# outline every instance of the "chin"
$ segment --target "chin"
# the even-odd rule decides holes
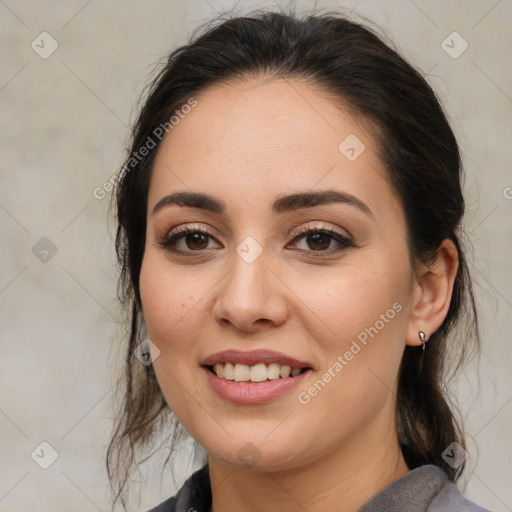
[[[225,439],[209,440],[205,438],[197,441],[206,449],[210,457],[215,457],[228,465],[246,469],[257,472],[264,472],[288,469],[301,465],[306,462],[298,450],[296,438],[283,430],[281,437],[272,433],[269,438],[268,434],[273,429],[267,429],[258,436],[254,436],[254,429],[251,429],[251,433],[245,436],[238,431],[237,435],[230,437],[227,433]]]

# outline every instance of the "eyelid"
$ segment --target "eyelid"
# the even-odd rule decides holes
[[[308,232],[313,229],[333,231],[342,237],[352,240],[353,238],[351,234],[344,234],[336,228],[329,224],[327,224],[323,221],[312,221],[317,223],[316,224],[303,226],[305,225],[300,224],[299,227],[294,227],[289,236],[293,241],[298,236]],[[185,224],[177,227],[166,233],[163,239],[168,239],[173,236],[182,233],[186,233],[194,231],[198,231],[203,232],[215,238],[217,235],[211,230],[203,225],[198,223],[194,224]]]
[[[343,233],[337,228],[330,224],[327,224],[323,221],[312,221],[313,224],[300,225],[299,228],[295,227],[292,232],[288,237],[290,241],[287,245],[296,241],[296,239],[301,238],[311,233],[323,233],[342,245],[355,247],[353,236],[347,232]],[[203,225],[197,224],[186,224],[178,226],[169,231],[158,244],[175,253],[190,254],[196,253],[200,254],[204,251],[208,251],[208,249],[193,251],[183,251],[170,248],[173,239],[180,239],[182,234],[193,233],[199,232],[212,238],[218,243],[216,234],[211,230]],[[324,254],[326,255],[332,250],[318,251],[317,258]],[[305,251],[314,253],[317,251]]]
[[[311,221],[315,224],[308,224],[305,226],[301,225],[293,230],[290,235],[293,241],[297,236],[302,235],[311,231],[317,230],[322,231],[331,231],[335,233],[341,237],[348,240],[353,241],[353,236],[347,231],[343,232],[337,228],[330,224],[327,224],[323,221]]]
[[[184,224],[176,227],[167,232],[162,236],[163,242],[167,241],[172,237],[182,234],[185,234],[193,232],[201,232],[208,235],[217,240],[217,236],[215,232],[208,227],[204,227],[206,226],[198,223]]]
[[[177,240],[190,233],[195,233],[199,232],[204,234],[217,241],[217,235],[209,228],[199,224],[200,223],[193,223],[191,224],[183,224],[173,228],[171,230],[163,232],[162,234],[156,233],[156,242],[166,250],[177,253],[182,253],[182,251],[172,249],[171,247],[173,240]],[[184,251],[185,252],[195,252],[199,253],[200,251]]]

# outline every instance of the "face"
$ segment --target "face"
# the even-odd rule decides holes
[[[232,464],[243,465],[247,454],[264,470],[297,467],[357,445],[371,451],[371,438],[387,436],[395,430],[394,390],[408,326],[411,296],[411,273],[404,215],[399,199],[389,183],[372,134],[319,90],[298,80],[256,80],[213,86],[195,97],[198,104],[165,136],[156,158],[149,189],[146,244],[140,279],[141,300],[149,338],[161,350],[153,365],[165,399],[184,427],[212,455]],[[273,378],[272,371],[286,371],[277,354],[255,354],[270,370],[272,378],[259,383],[237,381],[246,378],[244,366],[234,367],[236,379],[217,377],[205,365],[209,357],[225,350],[239,351],[223,357],[226,362],[244,361],[255,367],[257,360],[242,359],[250,351],[272,351],[299,361],[290,365],[309,369],[296,376]],[[208,195],[208,201],[176,200],[168,196],[178,193]],[[261,376],[259,367],[248,372],[257,381]],[[307,196],[295,201],[286,197],[303,194]]]

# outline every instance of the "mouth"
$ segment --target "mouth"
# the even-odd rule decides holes
[[[293,367],[276,363],[259,363],[253,359],[254,364],[250,365],[232,362],[221,363],[217,362],[211,365],[201,365],[209,387],[221,398],[237,405],[255,405],[268,403],[278,398],[287,396],[309,376],[313,370],[310,366]]]
[[[292,367],[275,363],[266,364],[260,363],[253,365],[225,362],[227,363],[217,363],[214,365],[203,365],[206,369],[221,379],[238,383],[259,383],[267,381],[274,381],[294,378],[312,369],[311,367]]]

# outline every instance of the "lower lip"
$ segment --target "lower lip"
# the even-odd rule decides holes
[[[267,380],[259,383],[251,382],[240,382],[232,381],[219,377],[207,368],[203,367],[210,385],[219,396],[234,403],[241,404],[256,404],[265,403],[293,389],[309,374],[311,370],[307,370],[294,377],[282,378],[271,380]]]

